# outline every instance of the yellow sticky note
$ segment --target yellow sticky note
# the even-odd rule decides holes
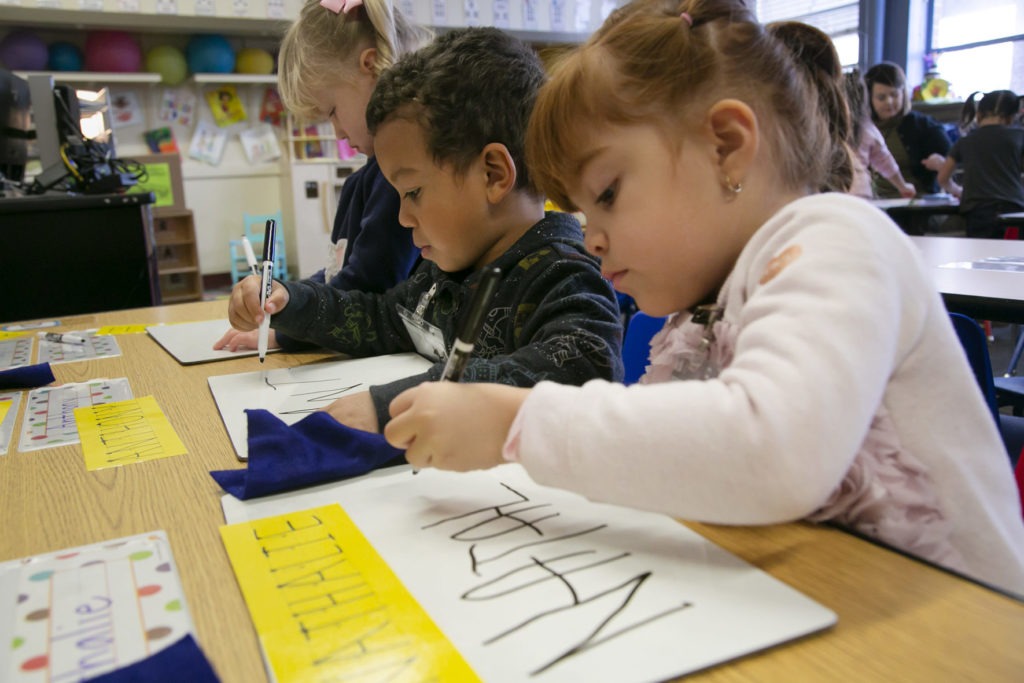
[[[329,506],[221,527],[221,535],[274,677],[281,682],[297,681],[362,680],[361,675],[387,681],[479,681],[474,672],[339,505]]]
[[[78,430],[84,453],[87,470],[94,470],[185,454],[187,450],[151,395],[139,398],[99,405],[80,407],[74,410]]]
[[[0,331],[0,341],[8,339],[20,337],[25,336],[29,334],[29,332],[23,331]]]
[[[112,325],[100,327],[95,334],[99,335],[111,335],[140,334],[145,333],[148,325],[142,324],[127,324],[123,325]]]
[[[13,404],[12,401],[7,400],[5,401],[0,401],[0,423],[2,423]]]

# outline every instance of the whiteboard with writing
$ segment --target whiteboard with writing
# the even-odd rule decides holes
[[[237,455],[241,459],[247,459],[247,424],[244,410],[258,408],[270,411],[287,424],[293,424],[312,412],[323,409],[335,400],[344,396],[367,391],[371,385],[386,383],[424,372],[431,367],[432,363],[416,353],[404,353],[366,358],[314,363],[296,367],[208,377],[208,383]]]
[[[534,484],[519,465],[509,464],[488,471],[463,474],[425,470],[414,476],[409,470],[245,502],[226,495],[222,502],[227,522],[236,523],[337,503],[483,681],[558,682],[609,680],[620,682],[661,680],[689,673],[829,627],[837,615],[666,516],[591,502],[575,494]],[[388,648],[365,648],[368,661]],[[304,628],[297,617],[294,629]]]

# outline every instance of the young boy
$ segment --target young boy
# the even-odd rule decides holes
[[[445,357],[485,266],[499,267],[503,274],[462,380],[530,387],[542,379],[577,385],[594,378],[621,380],[621,327],[615,293],[601,276],[598,262],[585,251],[580,224],[569,214],[543,211],[544,198],[534,189],[524,162],[525,127],[544,73],[538,57],[520,41],[494,28],[473,28],[447,32],[430,45],[405,57],[380,76],[367,110],[367,120],[382,173],[401,195],[400,223],[409,228],[424,260],[409,279],[382,294],[338,290],[310,281],[275,283],[266,306],[274,329],[356,357],[416,351],[436,362],[428,372],[337,400],[327,411],[348,426],[377,432],[388,422],[388,403],[406,388],[441,377]],[[232,327],[243,330],[255,329],[264,316],[259,307],[259,278],[251,276],[236,285],[228,308]]]

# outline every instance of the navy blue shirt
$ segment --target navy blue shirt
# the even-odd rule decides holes
[[[407,278],[419,259],[419,251],[412,242],[412,231],[399,224],[400,197],[381,172],[375,157],[370,157],[365,165],[350,175],[342,186],[331,237],[333,243],[346,238],[347,244],[341,268],[328,283],[331,287],[341,290],[356,290],[368,293],[382,293]],[[277,331],[276,339],[283,349],[291,351],[310,347]],[[320,270],[308,279],[320,283],[325,283],[325,270]]]

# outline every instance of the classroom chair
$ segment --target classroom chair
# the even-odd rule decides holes
[[[949,313],[951,321],[974,373],[980,389],[1003,439],[1007,452],[1012,464],[1016,465],[1024,446],[1024,418],[1000,413],[998,409],[990,356],[984,331],[974,319],[960,313]]]
[[[1024,326],[1022,326],[1018,334],[1017,342],[1009,360],[1007,369],[1003,376],[994,378],[997,406],[1010,406],[1014,416],[1024,416],[1024,377],[1016,376],[1017,366],[1024,351]]]
[[[651,339],[664,325],[667,317],[653,317],[636,310],[630,318],[627,324],[623,342],[624,384],[629,385],[637,382],[645,372],[649,357]]]
[[[278,280],[284,281],[288,280],[287,261],[281,211],[272,213],[262,214],[243,213],[243,234],[249,239],[258,260],[262,253],[266,222],[269,218],[275,220],[277,224],[275,255],[273,277]],[[246,258],[241,239],[234,239],[229,241],[231,275],[233,284],[252,272],[249,267]]]

